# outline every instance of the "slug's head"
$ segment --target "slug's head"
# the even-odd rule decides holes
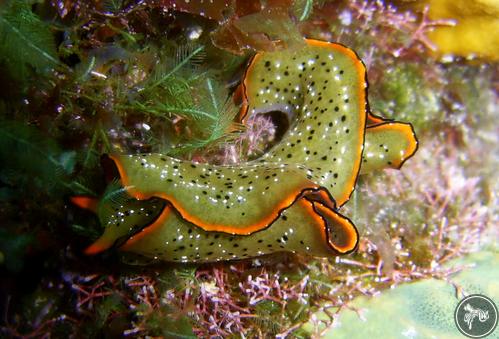
[[[107,188],[101,200],[80,196],[71,197],[71,201],[79,207],[91,210],[98,215],[100,222],[104,229],[103,233],[95,242],[85,249],[86,255],[91,255],[99,253],[113,246],[118,247],[125,243],[128,239],[156,221],[166,206],[166,201],[158,198],[154,198],[147,200],[138,200],[127,196],[125,192],[117,193],[115,187]],[[112,192],[114,192],[114,198]]]

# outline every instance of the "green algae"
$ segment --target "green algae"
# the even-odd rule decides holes
[[[427,279],[422,281],[398,285],[376,297],[358,297],[348,303],[348,307],[339,313],[332,326],[323,333],[323,337],[328,338],[333,337],[364,338],[370,336],[374,337],[449,338],[459,338],[461,335],[454,323],[454,311],[460,299],[465,295],[480,293],[495,300],[499,299],[499,290],[495,282],[499,273],[499,253],[495,250],[478,252],[445,264],[448,268],[459,267],[463,270],[449,277],[448,281],[433,279]],[[309,323],[305,327],[310,333],[314,330],[313,326]],[[317,318],[321,318],[321,314],[317,314]]]

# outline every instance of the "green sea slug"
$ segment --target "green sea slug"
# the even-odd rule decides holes
[[[417,150],[417,141],[411,125],[385,120],[370,113],[367,101],[367,84],[365,66],[353,51],[342,45],[307,39],[305,47],[299,50],[259,53],[254,56],[246,72],[240,90],[243,100],[240,118],[244,124],[249,115],[278,110],[288,114],[291,124],[281,141],[260,159],[234,166],[218,166],[175,159],[162,154],[109,155],[130,198],[125,202],[99,202],[92,198],[74,196],[73,203],[97,212],[105,229],[103,235],[85,250],[87,254],[95,254],[112,247],[161,260],[183,262],[207,262],[248,258],[281,251],[287,251],[323,257],[350,253],[357,247],[359,236],[354,224],[337,210],[350,198],[359,174],[382,168],[398,168]]]

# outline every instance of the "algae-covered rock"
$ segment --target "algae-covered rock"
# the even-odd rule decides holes
[[[439,27],[429,34],[429,38],[438,46],[438,52],[441,56],[450,54],[464,57],[475,56],[495,61],[499,60],[499,54],[498,50],[499,42],[499,0],[429,0],[429,16],[431,20],[448,19],[455,19],[457,24],[453,27]]]
[[[454,311],[459,301],[463,296],[462,292],[467,295],[478,293],[486,295],[497,303],[499,299],[499,287],[497,283],[499,276],[499,253],[495,251],[484,251],[450,262],[447,267],[466,266],[464,270],[449,279],[451,283],[442,280],[432,279],[401,285],[389,290],[382,292],[379,296],[371,298],[362,296],[355,299],[341,312],[331,328],[327,330],[324,337],[329,338],[429,338],[463,338],[454,323]],[[499,333],[497,329],[489,338],[499,338]],[[304,327],[309,331],[313,331],[313,324],[308,324]],[[319,319],[325,316],[321,314],[316,315]]]

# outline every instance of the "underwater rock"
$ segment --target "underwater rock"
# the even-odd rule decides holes
[[[332,327],[325,332],[324,337],[355,338],[373,337],[378,338],[398,338],[402,337],[417,338],[453,338],[462,337],[454,322],[454,311],[459,301],[463,297],[462,292],[466,295],[478,293],[483,294],[497,301],[499,297],[499,291],[496,284],[498,273],[499,256],[496,252],[482,251],[450,262],[444,265],[448,268],[463,266],[464,270],[448,279],[451,283],[443,280],[431,279],[405,284],[383,292],[379,296],[371,297],[360,296],[351,301],[339,314],[335,320]],[[307,331],[313,331],[313,324],[309,323],[305,326]],[[456,297],[456,287],[460,288],[461,294]],[[323,315],[318,313],[315,319],[322,319]]]

